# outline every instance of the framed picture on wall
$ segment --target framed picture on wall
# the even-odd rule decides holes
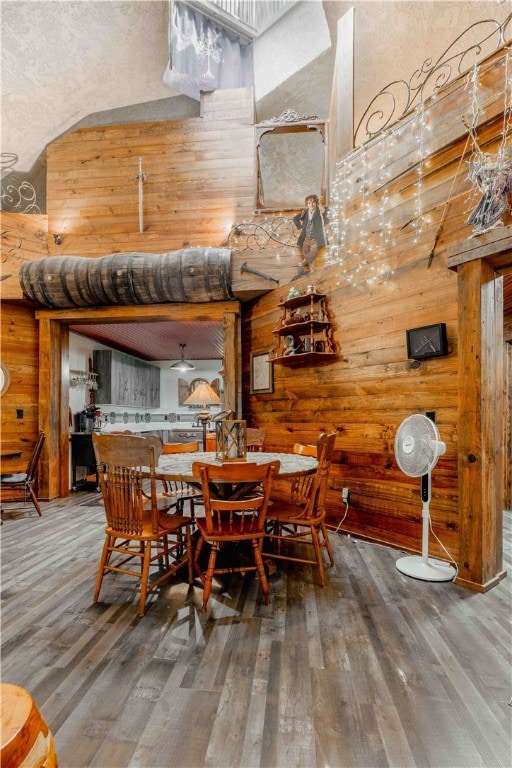
[[[266,351],[251,353],[251,385],[250,390],[252,394],[269,393],[273,393],[273,365],[270,359],[270,352],[266,350]]]

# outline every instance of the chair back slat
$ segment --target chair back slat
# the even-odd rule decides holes
[[[195,514],[195,503],[202,503],[201,493],[198,490],[184,481],[174,480],[163,480],[166,495],[176,498],[177,502],[177,509],[179,513],[183,514],[185,510],[185,503],[188,503],[190,517],[194,518]],[[200,449],[199,441],[184,443],[164,443],[162,453],[165,455],[180,454],[192,452],[198,453]]]
[[[315,474],[297,478],[291,489],[291,502],[295,504],[304,505],[304,518],[316,517],[324,513],[331,459],[335,441],[336,433],[327,434],[322,432],[317,441],[318,466]]]
[[[40,431],[26,469],[27,481],[32,482],[35,477],[45,440],[45,431]]]
[[[101,462],[108,464],[123,467],[149,467],[149,448],[153,446],[156,462],[160,456],[163,444],[161,438],[155,435],[144,437],[136,435],[121,433],[113,433],[107,434],[93,433],[92,440],[97,462],[100,463],[99,455],[101,454]]]
[[[161,452],[162,442],[158,436],[149,436],[145,438],[140,436],[114,433],[101,435],[94,433],[92,440],[95,453],[106,518],[110,528],[121,534],[141,535],[147,515],[148,503],[148,496],[143,493],[143,484],[149,474],[150,492],[150,509],[153,532],[158,532],[158,511],[156,501],[156,481],[155,476],[156,454]]]
[[[262,452],[264,448],[264,443],[266,435],[266,430],[262,428],[247,428],[246,432],[247,438],[247,449],[249,452],[254,451]]]
[[[183,443],[164,443],[162,451],[163,455],[183,453],[190,452],[199,452],[199,442],[193,441],[195,442]]]
[[[292,447],[292,453],[300,455],[308,456],[313,457],[317,457],[317,445],[309,445],[311,444],[306,445],[298,443],[294,443]]]
[[[319,461],[325,460],[329,462],[331,461],[332,455],[334,449],[334,445],[336,437],[336,431],[328,434],[324,433],[321,433],[317,441],[317,456]]]
[[[279,460],[262,464],[244,462],[227,464],[219,466],[194,461],[192,468],[194,476],[200,478],[204,503],[206,527],[207,534],[212,534],[214,530],[225,537],[254,534],[260,536],[264,534],[264,525],[266,512],[269,500],[272,481],[280,466]],[[213,490],[224,485],[230,489],[230,499],[218,498]]]

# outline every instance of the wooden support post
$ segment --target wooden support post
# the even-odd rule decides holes
[[[484,593],[507,575],[502,566],[502,520],[504,493],[504,474],[502,437],[504,372],[503,363],[503,281],[484,260],[477,259],[458,265],[459,325],[459,520],[460,534],[458,583]]]
[[[239,416],[241,411],[241,383],[240,378],[241,374],[239,360],[240,362],[240,318],[238,314],[234,312],[226,312],[223,319],[224,349],[223,367],[224,375],[224,408],[232,411]]]
[[[46,439],[38,475],[38,493],[40,498],[48,500],[69,493],[69,460],[68,393],[63,393],[62,358],[63,352],[68,359],[69,337],[68,328],[47,317],[41,317],[39,323],[39,426],[45,431]]]

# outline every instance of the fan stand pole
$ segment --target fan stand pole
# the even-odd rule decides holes
[[[452,581],[456,575],[455,568],[451,565],[442,561],[434,559],[428,557],[429,538],[430,528],[430,518],[429,507],[431,492],[431,478],[430,474],[422,476],[422,497],[423,501],[422,510],[422,556],[409,556],[401,558],[396,561],[396,568],[405,575],[422,580],[436,582]]]

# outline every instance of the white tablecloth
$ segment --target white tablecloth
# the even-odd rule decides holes
[[[221,462],[217,460],[215,452],[189,452],[191,453],[169,454],[161,455],[156,471],[157,477],[170,480],[180,480],[188,482],[193,481],[192,464],[197,461],[215,464],[220,466]],[[316,470],[317,464],[316,458],[290,453],[250,452],[246,461],[261,464],[276,460],[280,460],[280,467],[279,476],[294,476],[306,474],[311,474]]]

